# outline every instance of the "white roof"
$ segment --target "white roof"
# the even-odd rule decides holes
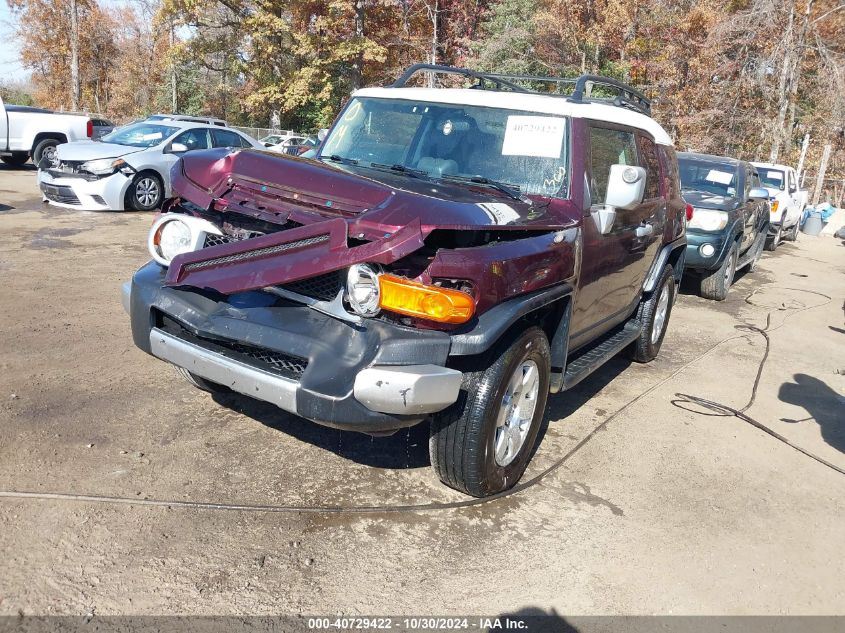
[[[581,118],[587,118],[615,123],[645,130],[652,135],[657,143],[669,146],[673,145],[671,138],[655,120],[648,116],[627,108],[594,102],[574,103],[562,97],[512,92],[482,90],[478,89],[430,88],[367,88],[356,91],[352,96],[405,100],[510,109]]]
[[[756,162],[752,161],[752,165],[759,167],[767,168],[776,169],[784,171],[792,168],[782,164],[778,164],[763,162]]]

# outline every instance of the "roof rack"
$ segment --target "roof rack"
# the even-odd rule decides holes
[[[571,102],[580,103],[598,102],[610,104],[638,111],[649,116],[651,115],[651,102],[645,95],[632,87],[617,80],[602,76],[585,74],[576,78],[550,77],[531,75],[512,75],[482,72],[463,68],[421,63],[409,67],[390,87],[397,88],[405,87],[408,81],[417,73],[426,72],[434,74],[455,74],[479,81],[473,88],[479,89],[489,89],[491,83],[494,90],[564,97]],[[552,84],[559,88],[562,84],[575,85],[571,94],[559,94],[533,89],[513,83],[518,82],[536,82]],[[616,91],[616,96],[612,98],[592,97],[593,86],[599,86]]]

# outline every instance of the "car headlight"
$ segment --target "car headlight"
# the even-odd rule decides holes
[[[173,258],[184,253],[194,251],[204,246],[206,234],[222,235],[222,231],[212,223],[204,219],[177,213],[166,213],[159,217],[151,227],[148,238],[148,250],[155,261],[164,266],[169,266]]]
[[[375,268],[368,264],[355,264],[349,268],[347,275],[347,297],[350,305],[357,314],[364,316],[373,316],[378,314],[380,301],[379,274]]]
[[[698,208],[694,208],[692,218],[688,224],[688,228],[693,229],[698,229],[704,231],[717,231],[723,229],[727,225],[729,218],[728,212],[719,210]]]
[[[100,159],[84,162],[80,169],[99,176],[105,176],[113,174],[120,171],[128,175],[136,171],[121,158],[114,159],[110,157],[105,159]]]

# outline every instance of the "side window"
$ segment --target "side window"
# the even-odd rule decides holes
[[[639,136],[639,145],[642,162],[642,166],[646,169],[646,178],[644,196],[646,200],[660,197],[660,170],[655,143],[650,138],[643,136]]]
[[[173,143],[181,143],[187,147],[187,151],[191,151],[201,149],[209,149],[209,141],[207,131],[204,129],[192,129],[186,131],[174,138]]]
[[[637,155],[634,132],[596,127],[590,127],[590,150],[591,154],[590,171],[590,188],[593,205],[605,203],[610,169],[612,164],[637,165]]]
[[[795,174],[790,170],[786,173],[788,173],[788,184],[789,192],[793,192],[796,191]]]
[[[213,147],[219,147],[238,148],[243,146],[241,137],[237,134],[229,130],[221,130],[215,129],[211,131],[213,138]]]

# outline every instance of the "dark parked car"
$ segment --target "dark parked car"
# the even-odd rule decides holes
[[[694,208],[687,230],[687,245],[685,272],[695,275],[700,280],[700,292],[703,297],[719,301],[725,300],[736,271],[748,266],[751,271],[762,254],[769,227],[769,193],[762,187],[755,167],[747,162],[731,158],[693,153],[678,153],[678,159],[683,197]]]
[[[192,384],[208,391],[235,390],[326,426],[383,436],[430,419],[430,460],[443,483],[474,496],[488,496],[509,488],[521,478],[535,447],[549,394],[569,389],[621,351],[640,363],[653,360],[662,346],[683,267],[686,206],[681,197],[674,149],[667,133],[650,116],[649,100],[631,88],[609,79],[583,75],[569,97],[523,88],[524,78],[482,74],[463,69],[422,65],[413,67],[391,87],[358,90],[341,113],[313,160],[250,150],[214,150],[186,155],[172,171],[174,195],[151,228],[148,244],[153,260],[137,272],[123,294],[137,347],[176,366]],[[418,90],[405,87],[420,71],[463,75],[475,88]],[[613,101],[588,98],[592,87],[618,93]]]

